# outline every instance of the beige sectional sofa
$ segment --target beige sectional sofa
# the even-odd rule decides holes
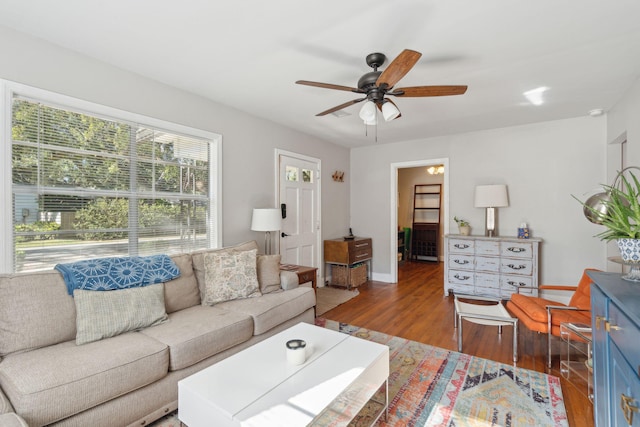
[[[296,273],[282,272],[283,288],[252,298],[231,300],[210,306],[201,304],[205,276],[204,263],[205,251],[171,257],[181,271],[180,277],[164,283],[164,303],[169,320],[157,325],[80,345],[76,344],[76,305],[58,271],[0,276],[0,425],[37,427],[50,424],[64,426],[144,426],[177,408],[178,381],[222,359],[301,321],[312,323],[314,319],[315,293],[311,287],[298,286]],[[257,248],[255,241],[222,250],[239,251]]]

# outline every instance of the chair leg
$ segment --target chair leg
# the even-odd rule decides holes
[[[513,324],[513,360],[514,364],[517,362],[518,358],[518,321],[516,320]]]
[[[551,345],[551,342],[552,334],[550,333],[547,334],[548,339],[547,340],[548,360],[547,364],[549,369],[552,367]]]
[[[459,316],[455,316],[457,317],[458,331],[458,352],[462,352],[462,332],[463,334],[462,328],[463,330],[462,323],[462,318]]]
[[[548,322],[547,320],[548,325],[547,336],[547,347],[548,357],[547,364],[549,369],[551,369],[552,365],[551,354],[551,348],[552,328],[551,313],[549,309],[547,309],[548,314],[547,316]]]

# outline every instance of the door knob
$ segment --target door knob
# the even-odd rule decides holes
[[[281,233],[281,237],[284,237],[282,238],[289,236],[289,234],[287,234],[284,232]]]

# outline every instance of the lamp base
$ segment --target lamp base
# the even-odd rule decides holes
[[[497,229],[498,221],[497,209],[492,207],[487,207],[485,213],[485,236],[490,237],[498,237]]]
[[[265,234],[264,253],[266,255],[270,255],[271,253],[271,246],[270,231],[266,231]]]

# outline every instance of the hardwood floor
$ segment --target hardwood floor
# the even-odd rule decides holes
[[[322,317],[452,350],[457,350],[457,336],[453,323],[454,317],[453,298],[443,295],[443,263],[404,262],[399,268],[399,284],[392,284],[370,281],[358,288],[360,295],[326,313]],[[523,326],[519,331],[519,359],[516,366],[560,376],[569,425],[573,427],[593,427],[593,407],[586,396],[586,392],[563,378],[558,369],[560,345],[557,341],[553,347],[554,359],[551,371],[546,370],[546,336],[531,332]],[[502,336],[497,334],[497,327],[483,326],[465,322],[463,330],[463,352],[512,365],[512,327],[504,327]]]

